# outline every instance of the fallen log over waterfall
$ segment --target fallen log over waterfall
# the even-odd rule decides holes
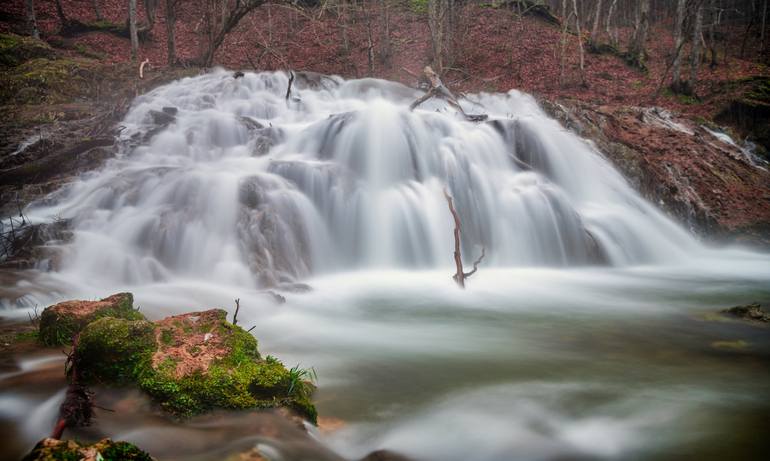
[[[475,122],[485,121],[488,117],[486,114],[477,115],[467,114],[461,106],[454,95],[443,83],[440,78],[433,70],[430,66],[426,66],[423,71],[424,76],[431,87],[425,94],[413,102],[410,106],[410,110],[413,110],[426,101],[433,97],[438,97],[447,101],[450,105],[458,110],[467,120]]]

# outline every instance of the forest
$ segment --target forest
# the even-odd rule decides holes
[[[770,18],[767,0],[6,0],[0,11],[0,460],[378,461],[768,460],[766,422],[770,413]]]

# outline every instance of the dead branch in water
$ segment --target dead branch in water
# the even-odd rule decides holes
[[[89,426],[93,413],[93,395],[86,385],[81,383],[78,368],[77,347],[79,338],[79,334],[74,337],[71,351],[67,356],[65,367],[70,382],[68,386],[64,402],[61,405],[59,411],[59,417],[52,433],[51,438],[59,440],[62,436],[65,429],[84,426]]]
[[[239,298],[234,300],[236,307],[236,309],[233,318],[233,325],[237,325],[237,317],[240,307],[239,300],[240,302]]]
[[[423,71],[424,76],[430,85],[430,89],[422,96],[415,101],[410,106],[410,110],[413,110],[432,97],[438,97],[447,101],[451,106],[455,108],[469,121],[478,122],[486,120],[489,117],[485,114],[477,115],[467,114],[461,106],[454,95],[443,83],[439,77],[430,66],[426,66]]]
[[[293,71],[289,71],[289,77],[287,89],[285,97],[286,101],[288,101],[291,95],[291,90],[293,82],[295,78]]]
[[[449,210],[453,218],[455,226],[453,231],[455,244],[454,257],[456,268],[456,272],[453,276],[453,280],[462,288],[465,289],[465,280],[477,272],[478,266],[485,256],[485,249],[483,246],[480,257],[473,263],[473,269],[469,272],[464,272],[461,251],[461,226],[459,216],[454,206],[453,198],[448,193],[445,188],[443,192],[448,204]]]

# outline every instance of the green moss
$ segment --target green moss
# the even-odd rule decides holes
[[[20,64],[29,59],[44,57],[51,57],[54,53],[53,49],[45,42],[30,37],[26,37],[13,34],[0,34],[0,66],[7,67],[12,67]]]
[[[83,445],[74,441],[63,441],[51,439],[45,439],[40,442],[34,448],[22,461],[79,461],[86,458],[88,453],[95,450],[100,455],[95,459],[101,459],[105,461],[152,461],[151,456],[131,443],[121,441],[115,442],[108,439],[104,439],[92,445]]]
[[[84,58],[62,59],[51,59],[43,57],[26,61],[4,73],[0,74],[0,102],[21,104],[30,103],[52,103],[67,102],[80,97],[90,97],[94,87],[93,72],[95,62]]]
[[[226,311],[210,312],[207,319],[198,321],[195,334],[215,333],[219,350],[226,351],[225,355],[213,360],[206,369],[179,375],[177,368],[179,360],[172,354],[153,366],[153,354],[166,352],[165,347],[184,330],[186,323],[178,319],[159,325],[148,322],[109,318],[102,318],[90,324],[81,332],[77,349],[78,369],[86,382],[112,383],[121,385],[133,383],[148,394],[165,410],[179,417],[186,417],[215,408],[236,409],[284,407],[292,408],[315,423],[317,414],[310,400],[314,387],[303,378],[310,376],[297,367],[289,370],[278,360],[270,356],[263,360],[258,351],[258,342],[251,334],[225,320]],[[205,352],[206,345],[200,344],[186,348]],[[183,346],[186,338],[180,338]]]
[[[138,371],[149,366],[152,355],[156,349],[154,326],[151,322],[143,320],[127,320],[108,317],[104,317],[90,323],[81,331],[77,346],[78,370],[84,382],[96,382],[120,384],[127,384],[133,382]]]
[[[105,317],[112,317],[130,320],[141,320],[145,317],[133,308],[133,297],[131,293],[120,293],[101,300],[106,304],[88,315],[82,315],[67,307],[70,303],[87,303],[87,301],[78,301],[62,303],[46,308],[41,315],[39,330],[39,339],[43,344],[52,346],[69,344],[74,336],[79,332],[89,323],[97,319]]]

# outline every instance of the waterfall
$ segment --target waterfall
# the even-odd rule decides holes
[[[371,268],[432,268],[452,265],[452,219],[442,192],[446,189],[453,197],[462,223],[462,255],[470,262],[485,248],[488,266],[576,266],[598,264],[621,266],[677,261],[700,248],[688,234],[634,192],[595,148],[546,116],[531,96],[512,90],[507,93],[466,95],[460,102],[467,112],[488,114],[487,122],[469,123],[443,101],[433,99],[411,112],[408,105],[422,93],[399,84],[375,79],[348,80],[309,73],[298,74],[289,99],[285,97],[289,78],[283,73],[248,73],[237,79],[223,69],[196,77],[179,80],[138,97],[122,124],[118,155],[101,169],[84,176],[28,213],[38,221],[65,219],[75,234],[62,256],[60,271],[75,273],[82,279],[127,284],[161,282],[178,277],[253,286],[275,286],[325,272]]]

